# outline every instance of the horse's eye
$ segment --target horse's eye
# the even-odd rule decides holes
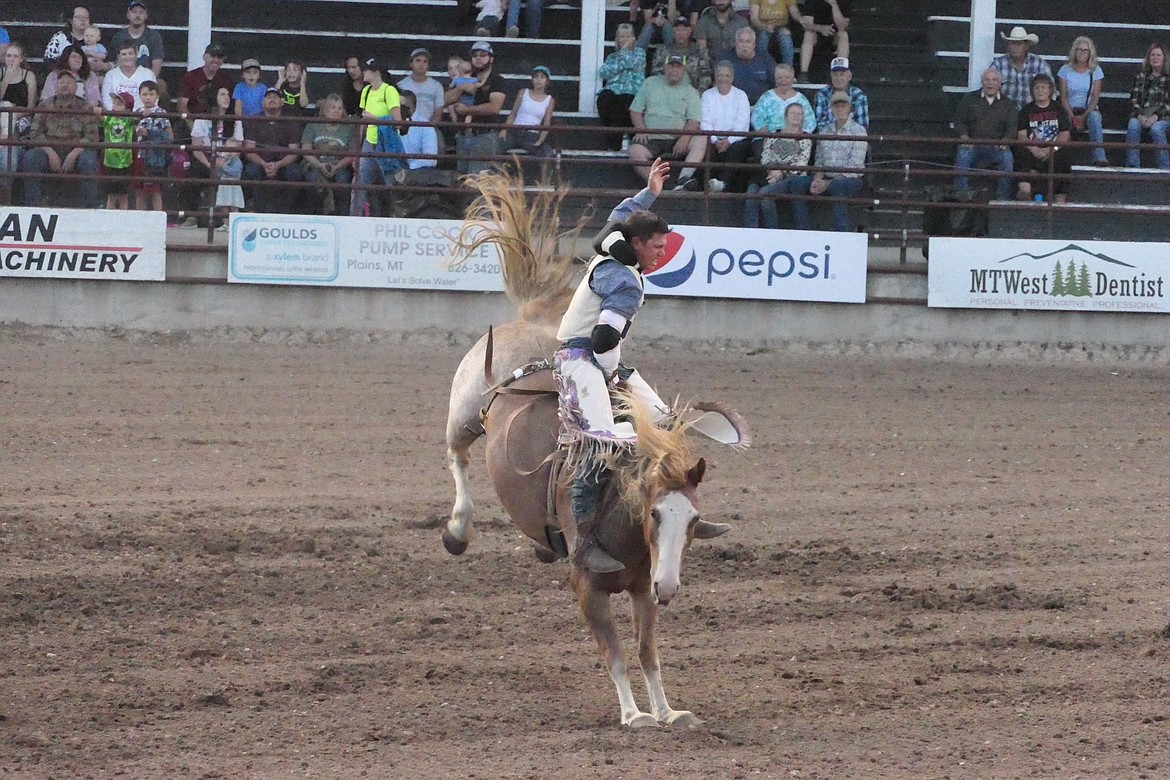
[[[660,523],[661,519],[660,512],[656,507],[651,510],[651,517],[655,524]]]

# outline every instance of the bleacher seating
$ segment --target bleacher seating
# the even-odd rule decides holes
[[[857,0],[851,34],[854,81],[869,94],[871,110],[871,156],[876,167],[897,174],[873,176],[873,195],[880,201],[919,196],[924,186],[943,182],[925,174],[949,163],[954,151],[947,145],[923,143],[915,138],[947,136],[954,102],[965,87],[970,0]],[[226,69],[233,74],[244,57],[256,57],[264,64],[267,81],[286,58],[298,58],[309,67],[310,94],[317,98],[340,87],[344,57],[375,55],[389,63],[394,81],[406,73],[409,51],[422,44],[432,52],[432,74],[443,79],[447,56],[466,53],[475,37],[472,23],[456,22],[456,0],[255,0],[249,4],[215,0],[211,36],[228,50]],[[532,65],[544,64],[553,72],[550,90],[557,99],[556,170],[567,183],[602,194],[636,187],[638,182],[623,155],[604,152],[602,139],[586,128],[596,122],[591,98],[579,100],[581,3],[602,0],[561,0],[544,7],[544,39],[491,39],[509,89],[508,106],[516,90],[527,84]],[[1162,0],[1117,0],[1109,4],[1061,4],[1060,19],[1053,19],[1052,4],[1035,0],[998,0],[999,28],[1021,23],[1042,37],[1037,50],[1057,71],[1075,34],[1089,34],[1098,44],[1107,78],[1103,109],[1110,140],[1119,141],[1131,78],[1150,40],[1170,38]],[[167,48],[164,78],[175,86],[186,67],[188,3],[172,0],[150,0],[150,24],[162,34]],[[743,204],[732,196],[675,198],[667,208],[672,220],[738,224]],[[46,41],[60,27],[59,6],[31,3],[20,11],[26,18],[3,22],[14,38],[26,41],[35,63]],[[878,204],[865,215],[868,228],[884,235],[898,235],[907,225],[901,208]],[[126,23],[124,0],[96,0],[89,4],[93,20],[109,34]],[[627,7],[606,7],[604,33],[608,48],[617,25],[628,18]],[[827,78],[828,50],[814,58],[814,81]],[[908,227],[912,234],[920,231],[921,211],[913,210]],[[811,95],[820,83],[797,85]],[[910,176],[903,174],[903,161],[910,161]],[[1073,200],[1091,196],[1074,189]]]
[[[1098,9],[1075,4],[1060,7],[1060,19],[1051,19],[1053,10],[1050,3],[1028,2],[1000,3],[996,7],[1003,26],[1021,24],[1041,39],[1031,50],[1044,58],[1055,74],[1066,61],[1072,40],[1079,35],[1089,35],[1097,47],[1105,80],[1100,106],[1108,140],[1122,140],[1129,113],[1129,93],[1134,75],[1140,67],[1148,45],[1156,41],[1170,39],[1170,18],[1163,13],[1154,24],[1142,2],[1104,4]],[[953,95],[951,106],[966,88],[970,5],[964,14],[954,15],[933,11],[928,21],[931,46],[938,57],[938,71],[945,91]]]
[[[1058,13],[1052,3],[1035,0],[998,0],[996,10],[1000,29],[1021,24],[1041,38],[1031,51],[1045,58],[1054,73],[1065,63],[1072,40],[1079,35],[1089,35],[1097,47],[1106,82],[1100,104],[1107,142],[1123,142],[1130,111],[1129,91],[1150,43],[1170,39],[1164,3],[1145,0],[1117,0],[1102,4],[1060,4]],[[992,209],[988,218],[991,236],[1039,238],[1170,241],[1164,219],[1151,219],[1150,207],[1165,206],[1170,174],[1144,169],[1113,169],[1106,174],[1096,168],[1075,166],[1068,207],[1052,204]],[[953,0],[932,1],[928,21],[930,44],[936,55],[942,88],[951,96],[950,107],[966,89],[969,35],[970,3]],[[1090,156],[1087,147],[1074,152],[1077,161],[1087,163]],[[1119,164],[1124,156],[1120,148],[1108,151],[1111,160]],[[1152,163],[1153,150],[1145,153],[1146,164]]]
[[[1170,241],[1170,222],[1162,216],[1155,217],[1150,213],[1154,208],[1165,205],[1165,193],[1170,190],[1170,172],[1144,169],[1131,171],[1117,170],[1110,171],[1089,167],[1074,167],[1075,178],[1071,181],[1069,205],[1053,204],[1050,210],[1042,206],[992,210],[989,221],[989,232],[992,237],[1067,239],[1071,240]]]

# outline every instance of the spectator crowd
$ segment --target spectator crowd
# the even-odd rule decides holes
[[[29,62],[29,49],[0,29],[0,139],[20,140],[0,154],[0,184],[6,194],[19,173],[24,205],[46,203],[44,173],[77,173],[85,207],[161,209],[164,182],[176,212],[211,216],[217,226],[233,210],[380,216],[396,212],[388,191],[397,182],[452,164],[461,173],[476,173],[504,153],[542,160],[554,155],[552,73],[544,64],[531,67],[528,84],[512,95],[489,37],[518,37],[523,6],[525,36],[540,37],[543,0],[460,0],[458,11],[483,39],[442,62],[420,46],[401,64],[366,56],[348,56],[336,90],[312,95],[305,64],[292,58],[265,71],[259,59],[241,56],[238,78],[223,68],[228,53],[214,41],[202,53],[202,64],[182,75],[173,94],[161,76],[166,49],[143,0],[130,0],[122,28],[101,30],[83,5],[75,7],[44,47],[40,71]],[[844,200],[861,194],[868,159],[869,98],[853,81],[854,63],[849,58],[852,0],[633,0],[598,74],[597,113],[610,149],[624,153],[642,179],[656,157],[672,161],[672,189],[746,193],[744,226],[779,227],[778,198],[790,202],[793,226],[809,228],[809,203],[824,194],[833,200],[833,229],[851,230]],[[964,95],[952,122],[959,139],[954,187],[967,190],[972,168],[993,170],[997,197],[1030,199],[1053,190],[1057,201],[1067,199],[1067,176],[1050,188],[1045,175],[1071,173],[1070,137],[1083,132],[1093,144],[1093,164],[1108,165],[1100,106],[1104,77],[1092,39],[1077,36],[1057,74],[1032,50],[1039,38],[1018,26],[1000,33],[1006,52],[987,65],[979,89]],[[1170,66],[1165,45],[1153,43],[1132,83],[1125,165],[1140,166],[1139,143],[1148,138],[1156,147],[1156,167],[1170,170]],[[810,84],[809,71],[817,46],[831,49],[827,85]],[[206,217],[187,217],[186,226],[205,224]],[[406,69],[401,79],[389,75],[394,65]]]

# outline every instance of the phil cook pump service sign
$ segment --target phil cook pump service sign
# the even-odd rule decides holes
[[[229,282],[470,291],[501,291],[503,287],[495,246],[481,247],[456,268],[448,265],[457,255],[453,237],[458,236],[463,223],[453,220],[338,218],[279,215],[231,215],[229,230]]]
[[[1082,241],[931,238],[928,286],[928,306],[937,307],[1170,313],[1170,289],[1165,280],[1168,245],[1153,243]]]

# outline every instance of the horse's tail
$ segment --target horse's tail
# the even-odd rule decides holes
[[[559,251],[562,240],[567,247],[574,245],[587,217],[583,215],[575,227],[563,233],[559,232],[561,206],[570,190],[562,185],[551,186],[547,180],[542,180],[541,185],[527,192],[522,176],[498,171],[486,171],[463,180],[479,194],[468,209],[456,243],[461,250],[462,263],[475,250],[492,243],[498,250],[506,295],[518,306],[518,318],[523,321],[545,324],[557,324],[566,309],[575,286],[572,256]]]

